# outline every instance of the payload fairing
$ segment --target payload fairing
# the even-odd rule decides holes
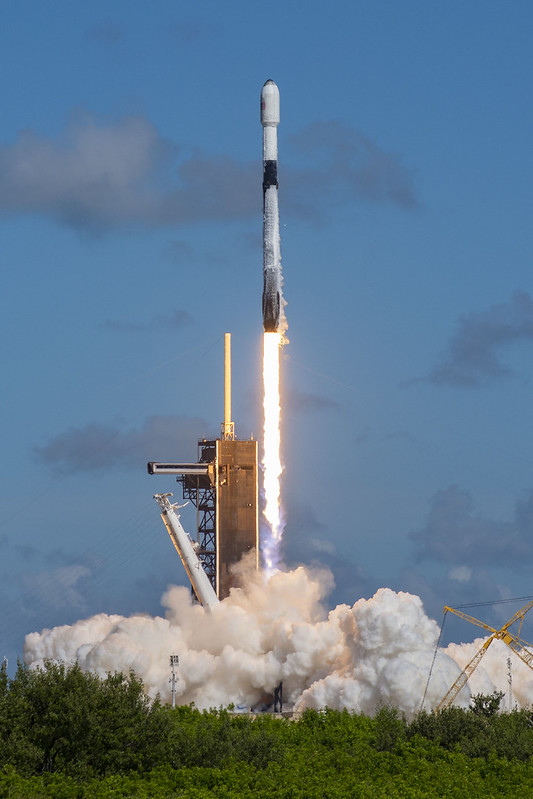
[[[279,89],[272,80],[267,80],[262,88],[261,95],[261,123],[263,127],[263,288],[262,303],[264,332],[282,332],[283,308],[281,259],[278,204],[277,151],[277,128],[280,117]]]

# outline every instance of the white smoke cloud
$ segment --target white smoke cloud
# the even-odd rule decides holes
[[[383,703],[392,703],[409,716],[417,712],[421,705],[439,633],[437,624],[425,615],[420,597],[403,592],[395,592],[387,588],[380,588],[370,600],[361,599],[351,608],[342,604],[331,613],[337,617],[343,633],[343,665],[304,690],[298,706],[320,708],[325,706],[358,711],[371,714]],[[425,706],[435,706],[459,673],[456,663],[443,653],[438,653]]]
[[[439,632],[437,624],[425,615],[420,597],[382,587],[371,599],[361,599],[352,606],[340,605],[328,614],[320,603],[333,584],[329,571],[311,572],[302,566],[292,571],[275,573],[266,584],[262,574],[247,575],[244,587],[236,589],[210,613],[191,603],[189,592],[185,587],[170,587],[161,600],[166,610],[165,617],[98,615],[86,620],[26,636],[24,661],[31,666],[42,665],[46,658],[79,663],[82,668],[103,675],[108,671],[133,669],[141,676],[151,697],[159,693],[164,701],[169,699],[169,654],[180,656],[178,702],[185,704],[193,702],[200,708],[220,707],[231,703],[250,707],[272,693],[282,679],[286,704],[298,709],[330,707],[372,714],[383,703],[391,702],[409,716],[417,712],[421,704]],[[464,645],[451,645],[437,655],[424,707],[435,707],[481,642]],[[470,684],[475,693],[507,689],[506,652],[494,643]],[[513,699],[521,706],[533,701],[533,681],[529,668],[518,665],[513,674]],[[458,697],[463,707],[469,703],[468,687]]]

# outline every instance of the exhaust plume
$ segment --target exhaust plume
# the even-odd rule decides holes
[[[279,550],[284,527],[281,512],[280,484],[282,469],[280,449],[281,445],[280,352],[282,341],[282,334],[275,332],[266,332],[264,337],[263,375],[264,395],[263,403],[264,417],[263,456],[263,483],[265,507],[263,513],[268,527],[261,537],[261,547],[265,571],[268,577],[277,568],[280,558]]]
[[[301,567],[289,572],[275,572],[265,583],[264,576],[241,565],[239,569],[243,587],[236,589],[208,614],[200,605],[193,605],[187,587],[170,587],[163,597],[164,617],[99,615],[83,621],[26,636],[24,662],[32,667],[42,665],[47,658],[71,663],[78,661],[82,669],[104,675],[109,671],[133,669],[144,681],[149,696],[169,701],[169,655],[174,653],[180,656],[179,679],[175,694],[180,705],[194,702],[199,709],[229,705],[251,708],[270,697],[281,679],[287,706],[297,709],[329,707],[373,714],[381,704],[390,702],[410,717],[419,710],[439,632],[436,622],[426,617],[420,597],[382,587],[371,599],[359,599],[353,606],[341,605],[327,613],[321,602],[334,583],[329,570],[313,571]],[[438,652],[426,698],[425,708],[436,706],[480,642],[453,644]],[[507,691],[506,655],[496,640],[471,680],[470,689],[475,692]],[[530,669],[517,662],[513,667],[513,699],[519,707],[533,701],[533,682]],[[456,701],[465,707],[469,700],[469,689],[467,684]]]

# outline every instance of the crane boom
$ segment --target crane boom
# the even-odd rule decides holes
[[[521,626],[525,616],[530,609],[533,608],[533,599],[527,604],[518,610],[504,626],[501,630],[506,630],[520,618],[520,622],[518,631],[518,635],[520,635]]]
[[[447,606],[444,607],[445,615],[449,611],[470,622],[485,629],[492,631],[492,635],[488,637],[482,646],[462,671],[435,709],[437,711],[449,708],[476,668],[492,642],[496,638],[503,641],[521,660],[533,670],[533,653],[527,649],[530,645],[519,637],[522,623],[526,614],[533,606],[533,599],[513,615],[499,631],[481,621],[458,610]],[[519,631],[516,635],[508,629],[520,619]]]
[[[436,708],[435,711],[443,710],[451,705],[476,668],[492,642],[496,636],[494,635],[488,638],[481,648],[474,656],[460,674]]]
[[[507,632],[505,637],[502,639],[522,661],[531,668],[533,669],[533,653],[528,650],[525,646],[526,642],[524,642],[516,636]]]
[[[498,632],[494,628],[481,621],[470,615],[465,613],[460,610],[445,606],[444,609],[445,614],[448,612],[450,612],[465,620],[469,622],[492,632],[493,633]]]

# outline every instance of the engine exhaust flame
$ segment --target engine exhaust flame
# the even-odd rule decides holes
[[[263,557],[263,565],[268,578],[276,569],[280,558],[279,549],[284,527],[281,513],[280,492],[280,481],[282,470],[280,451],[281,438],[280,425],[281,408],[280,403],[279,370],[280,351],[283,340],[282,333],[269,332],[264,334],[263,378],[264,390],[264,449],[262,462],[263,470],[263,482],[265,505],[263,513],[267,523],[267,528],[262,536],[261,546]]]

